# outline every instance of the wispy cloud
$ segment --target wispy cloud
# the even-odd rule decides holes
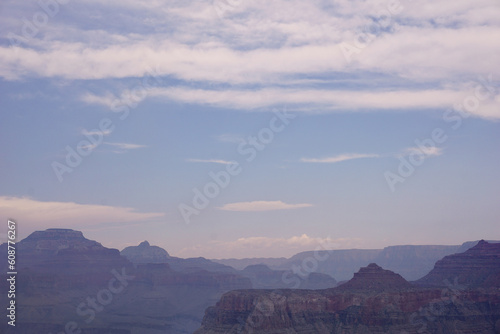
[[[385,155],[375,154],[366,154],[352,153],[342,154],[334,156],[321,158],[301,158],[300,161],[306,163],[328,163],[332,164],[355,159],[372,158],[394,157],[403,156],[407,156],[412,154],[421,155],[425,157],[433,157],[443,155],[444,149],[439,147],[433,146],[423,146],[421,147],[411,147],[404,149],[397,153],[383,154]]]
[[[242,202],[230,203],[226,204],[218,209],[226,211],[254,211],[252,212],[261,211],[265,211],[286,210],[302,208],[311,207],[314,205],[306,203],[296,204],[289,204],[282,201],[252,201],[250,202]]]
[[[127,150],[143,148],[147,147],[146,145],[142,145],[129,143],[118,143],[108,142],[104,142],[104,144],[115,147],[122,150]]]
[[[189,162],[198,163],[212,163],[229,165],[234,163],[234,161],[223,160],[219,159],[188,159],[185,161]]]
[[[110,130],[103,130],[105,131],[95,130],[89,131],[85,129],[81,131],[81,134],[91,136],[106,136],[110,134],[111,134],[112,131]]]
[[[220,134],[222,135],[215,136],[215,139],[220,142],[227,143],[233,143],[237,144],[242,142],[243,141],[244,141],[243,137],[241,135],[233,134]]]
[[[349,160],[365,158],[376,158],[381,157],[377,154],[366,154],[350,153],[348,154],[343,154],[335,156],[323,158],[303,158],[302,157],[301,162],[312,163],[336,163]]]
[[[124,223],[148,220],[155,218],[163,217],[165,213],[153,212],[137,212],[134,208],[126,207],[120,207],[92,204],[81,204],[73,202],[42,201],[27,197],[18,197],[0,196],[0,210],[2,219],[14,218],[23,223],[23,230],[27,231],[37,229],[42,229],[54,227],[69,227],[76,226],[83,228],[88,225],[94,225],[102,223]]]
[[[444,151],[444,149],[439,147],[433,146],[428,146],[424,147],[411,147],[404,150],[401,155],[409,155],[414,154],[421,155],[429,157],[438,156],[442,155]]]
[[[117,100],[116,96],[108,92],[107,93],[103,95],[99,95],[87,92],[80,96],[80,100],[88,104],[95,104],[105,106],[109,108],[113,105],[113,102]]]

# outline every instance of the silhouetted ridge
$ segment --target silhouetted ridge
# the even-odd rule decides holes
[[[148,241],[143,241],[137,246],[131,246],[127,247],[121,251],[121,254],[134,263],[166,263],[170,256],[167,251],[160,247],[156,246],[151,246]]]
[[[357,273],[355,273],[353,278],[347,282],[339,286],[338,289],[369,290],[403,289],[412,287],[413,286],[400,275],[388,270],[384,269],[374,263],[372,263],[367,266],[360,269]]]
[[[481,240],[475,246],[464,252],[447,256],[437,262],[431,272],[416,282],[417,284],[436,286],[462,285],[468,287],[477,287],[481,286],[486,287],[492,286],[500,287],[500,243],[491,243]]]

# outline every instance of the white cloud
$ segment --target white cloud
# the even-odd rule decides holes
[[[306,203],[296,204],[291,204],[285,203],[281,201],[252,201],[250,202],[242,202],[230,203],[226,204],[218,209],[226,211],[253,211],[251,212],[260,211],[266,211],[285,210],[303,208],[310,207],[314,205]]]
[[[103,131],[99,130],[95,130],[89,131],[84,129],[84,130],[81,131],[81,134],[91,136],[96,136],[94,135],[102,136],[106,136],[110,134],[111,134],[112,131],[110,130],[105,130]]]
[[[151,220],[151,219],[163,217],[165,213],[151,212],[138,212],[134,209],[129,207],[117,207],[104,205],[88,204],[80,204],[72,202],[41,201],[26,197],[18,197],[0,196],[0,210],[3,222],[10,218],[16,220],[24,233],[30,233],[35,230],[50,228],[68,228],[77,227],[85,231],[85,226],[94,226],[99,224],[112,223],[126,223]]]
[[[304,110],[325,111],[433,109],[449,107],[462,100],[467,91],[444,89],[450,83],[455,84],[490,74],[500,78],[500,67],[496,66],[500,45],[491,41],[500,40],[500,7],[496,0],[424,0],[417,2],[402,1],[402,12],[392,16],[384,29],[373,33],[373,42],[359,49],[349,64],[340,50],[341,43],[354,44],[360,31],[374,24],[373,18],[389,6],[387,1],[339,0],[332,4],[318,1],[278,0],[272,2],[261,0],[240,2],[220,20],[211,1],[127,1],[121,3],[99,2],[99,9],[75,3],[77,17],[59,17],[51,22],[44,33],[19,46],[0,46],[0,76],[10,81],[32,76],[74,79],[107,79],[142,77],[154,66],[159,75],[181,80],[177,87],[156,89],[156,95],[177,101],[248,110],[283,103],[303,105]],[[109,11],[117,12],[124,22],[133,22],[134,29],[115,21],[97,30],[76,22],[96,13],[103,16]],[[354,84],[350,90],[317,88],[311,82],[324,78],[351,77]],[[484,102],[474,116],[499,119],[498,104],[492,100]],[[110,106],[120,92],[101,96],[89,93],[81,97],[87,103]],[[226,84],[219,90],[185,88],[194,81],[202,88],[214,82]],[[0,14],[7,26],[2,36],[18,29],[17,22]],[[382,88],[365,77],[375,74],[388,80]],[[242,85],[250,85],[254,90],[240,89]],[[399,83],[394,90],[394,79]]]
[[[382,90],[375,89],[369,90],[312,89],[308,88],[265,88],[252,90],[234,89],[219,90],[197,89],[182,86],[165,88],[153,88],[148,91],[148,97],[164,98],[182,103],[211,105],[222,108],[249,110],[263,110],[278,105],[287,105],[290,110],[308,113],[343,112],[367,112],[388,111],[401,112],[425,109],[447,109],[464,103],[465,99],[469,97],[474,97],[475,88],[467,85],[460,85],[464,87],[433,89],[420,89],[408,90],[404,89]],[[471,115],[491,119],[500,119],[500,93],[479,102],[478,107],[469,111]],[[105,96],[101,97],[87,94],[82,100],[91,103],[100,103],[110,106],[113,100]],[[222,137],[218,140],[233,140],[237,143],[238,137]]]
[[[109,92],[102,96],[97,95],[90,93],[87,92],[80,97],[80,100],[88,104],[96,104],[105,106],[109,108],[112,106],[113,102],[115,102],[117,99],[113,94],[109,93]]]
[[[370,158],[379,158],[393,156],[398,156],[402,155],[407,156],[411,154],[424,155],[422,156],[428,157],[439,156],[443,154],[444,149],[434,146],[424,146],[420,147],[412,147],[404,149],[401,153],[393,154],[395,153],[382,155],[376,154],[362,154],[354,153],[342,154],[330,157],[322,158],[301,158],[300,161],[307,163],[336,163],[355,159]]]
[[[414,154],[422,155],[428,157],[439,156],[443,154],[444,149],[442,148],[437,147],[433,146],[423,146],[421,147],[414,147],[408,148],[403,151],[403,155],[407,155]]]
[[[340,162],[354,159],[367,158],[376,158],[380,157],[379,155],[375,154],[364,154],[350,153],[348,154],[343,154],[331,157],[323,158],[302,158],[301,160],[302,162],[313,163],[336,163]]]
[[[190,162],[201,163],[210,163],[223,164],[230,165],[228,164],[232,164],[236,163],[234,161],[230,161],[217,159],[187,159],[186,161]]]
[[[108,142],[104,142],[104,144],[112,146],[122,150],[126,150],[142,148],[148,147],[146,145],[142,145],[129,143],[118,143]]]
[[[241,135],[231,134],[220,134],[222,135],[215,136],[215,139],[220,142],[229,143],[233,143],[238,144],[244,141],[244,139]]]

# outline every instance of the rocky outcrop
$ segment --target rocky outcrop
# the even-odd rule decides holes
[[[500,287],[499,281],[500,273],[500,243],[491,243],[481,240],[477,245],[462,253],[447,256],[435,264],[434,268],[429,274],[415,282],[420,285],[439,286],[446,286],[452,284],[457,284],[466,287]]]
[[[121,255],[122,255],[134,263],[165,263],[170,256],[167,251],[160,247],[156,246],[151,246],[148,241],[144,241],[137,246],[131,246],[127,247],[121,251]]]
[[[360,290],[374,292],[384,290],[407,289],[413,286],[400,275],[388,270],[382,268],[373,262],[367,266],[360,269],[351,280],[339,286],[339,290]]]
[[[176,271],[189,272],[196,272],[202,270],[217,272],[235,273],[237,272],[234,268],[208,260],[202,257],[194,258],[188,258],[186,259],[170,256],[167,251],[160,247],[156,246],[151,246],[148,241],[144,241],[137,246],[131,246],[124,248],[121,252],[121,254],[135,264],[162,263],[168,263],[170,267]]]
[[[45,289],[70,289],[87,288],[106,284],[113,276],[111,272],[113,268],[119,269],[124,268],[130,272],[133,268],[132,263],[120,256],[119,250],[103,247],[100,243],[85,238],[81,232],[68,229],[50,229],[43,231],[37,231],[16,244],[16,269],[23,274],[18,276],[18,286],[28,293],[35,293]],[[2,261],[2,272],[6,272],[7,263]],[[0,246],[0,250],[6,255],[6,244]]]

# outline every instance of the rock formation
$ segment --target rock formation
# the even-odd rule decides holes
[[[371,264],[359,270],[350,281],[334,289],[309,291],[305,290],[246,290],[232,291],[224,294],[216,305],[207,309],[200,329],[194,334],[221,334],[252,333],[273,334],[294,333],[298,334],[329,333],[356,334],[361,333],[403,333],[407,334],[426,333],[446,334],[451,333],[496,333],[500,328],[500,292],[498,288],[486,287],[479,289],[425,288],[412,285],[399,275],[384,269],[375,264]]]
[[[493,286],[500,287],[499,281],[500,273],[500,243],[491,243],[481,240],[477,245],[462,253],[450,255],[445,257],[436,263],[433,270],[427,275],[415,282],[416,284],[434,286],[447,286],[451,284],[470,287]]]
[[[205,309],[216,302],[224,292],[235,289],[247,289],[252,287],[249,279],[232,272],[212,272],[195,267],[181,272],[175,270],[168,264],[134,264],[121,255],[118,250],[104,247],[98,242],[86,239],[81,232],[65,229],[50,229],[35,232],[17,244],[18,273],[16,285],[17,321],[16,327],[7,326],[5,322],[0,323],[0,333],[66,333],[65,325],[76,326],[75,332],[92,334],[163,333],[191,333],[200,325]],[[7,269],[5,259],[0,266],[1,274],[0,287],[1,291],[8,291],[6,276]],[[1,253],[6,254],[6,243],[0,246]],[[147,248],[154,247],[143,243],[141,247]],[[2,298],[2,307],[6,306]]]
[[[302,267],[305,262],[314,263],[316,272],[327,274],[339,281],[349,280],[358,269],[372,263],[376,263],[384,268],[396,272],[410,282],[421,278],[432,270],[436,262],[446,256],[456,253],[463,252],[476,245],[479,241],[470,241],[460,245],[412,245],[390,246],[383,249],[375,249],[371,250],[361,249],[339,250],[322,250],[301,252],[288,259],[281,258],[241,259],[211,260],[215,262],[231,266],[239,270],[253,264],[265,264],[273,270],[289,270],[294,266]]]
[[[170,256],[166,250],[157,246],[151,246],[148,241],[144,241],[137,246],[133,246],[127,247],[121,251],[121,254],[134,263],[165,263]]]
[[[400,275],[388,270],[383,269],[375,263],[371,263],[366,267],[361,268],[354,276],[351,280],[339,286],[339,290],[363,290],[372,292],[376,292],[385,290],[406,289],[410,288],[413,286]]]

